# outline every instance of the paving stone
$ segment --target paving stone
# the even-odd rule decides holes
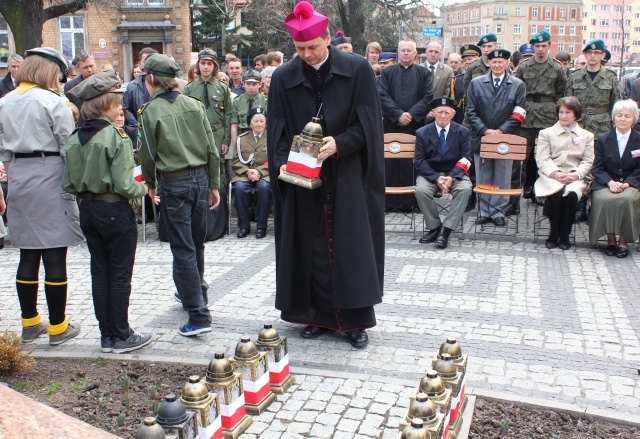
[[[339,430],[351,433],[355,433],[360,425],[360,421],[342,418],[339,422],[336,427],[337,430]]]

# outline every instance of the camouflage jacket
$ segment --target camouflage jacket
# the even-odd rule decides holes
[[[527,110],[526,118],[522,125],[522,128],[533,128],[542,129],[547,128],[555,124],[557,120],[555,105],[556,101],[564,96],[567,80],[561,63],[554,58],[550,57],[545,61],[541,63],[535,61],[534,56],[520,64],[515,76],[523,81],[526,86],[527,96],[526,100]]]
[[[465,94],[472,79],[481,76],[486,75],[490,69],[489,67],[485,65],[481,57],[476,60],[470,65],[465,73],[464,80],[464,86]]]
[[[574,96],[578,98],[583,108],[583,116],[580,122],[581,127],[591,132],[596,136],[612,129],[612,125],[611,113],[613,106],[619,99],[620,93],[616,74],[603,67],[592,81],[585,66],[569,74],[565,96]]]

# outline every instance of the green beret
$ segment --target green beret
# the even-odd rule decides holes
[[[529,42],[530,44],[534,44],[539,43],[550,41],[551,37],[550,33],[546,30],[542,30],[534,34]]]
[[[477,44],[478,46],[482,46],[484,44],[491,42],[497,42],[497,37],[496,35],[492,33],[488,33],[488,34],[483,35],[480,39]]]
[[[122,88],[122,82],[114,70],[109,70],[97,73],[86,79],[81,82],[69,91],[69,94],[77,98],[82,101],[88,101],[110,92],[115,93],[124,93],[124,88]]]
[[[214,61],[218,60],[217,59],[217,54],[214,50],[207,48],[208,49],[204,49],[198,53],[198,59],[208,59]]]
[[[467,45],[463,45],[460,49],[460,54],[462,57],[469,56],[475,56],[480,57],[481,55],[481,50],[478,46],[471,44],[465,44]]]
[[[261,82],[262,80],[261,74],[255,70],[247,70],[243,77],[243,81],[254,81]]]
[[[605,49],[605,44],[603,40],[601,39],[595,39],[597,40],[592,40],[585,45],[583,49],[583,53],[584,52],[591,50],[600,50],[604,51]]]
[[[164,77],[175,78],[179,70],[179,67],[176,62],[167,56],[162,54],[152,54],[146,58],[143,68],[144,73],[150,73],[160,77]]]

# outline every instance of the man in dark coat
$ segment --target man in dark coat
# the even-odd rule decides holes
[[[268,159],[274,202],[276,257],[276,305],[285,321],[307,325],[301,332],[302,338],[315,338],[329,331],[344,331],[353,347],[364,347],[368,342],[367,329],[376,325],[374,306],[382,301],[384,266],[384,194],[382,113],[373,75],[366,59],[342,52],[329,45],[328,18],[314,11],[308,2],[300,2],[284,22],[294,41],[298,56],[274,71],[271,84],[268,105]],[[278,180],[277,176],[285,170],[293,138],[318,114],[323,130],[323,145],[319,152],[321,187],[311,190]]]
[[[20,65],[23,60],[23,57],[17,54],[10,54],[7,59],[7,67],[8,73],[0,83],[0,98],[12,91],[16,88],[15,77]]]
[[[425,119],[430,110],[429,104],[433,98],[433,84],[431,74],[425,67],[414,63],[417,55],[416,43],[412,40],[401,40],[398,45],[398,58],[399,64],[383,69],[378,85],[384,120],[384,133],[404,133],[415,135],[417,129],[425,125]],[[396,159],[386,162],[385,167],[386,182],[390,186],[410,186],[414,184],[413,171],[413,164],[410,159]],[[385,205],[389,208],[406,210],[412,208],[413,196],[396,196],[388,196]]]

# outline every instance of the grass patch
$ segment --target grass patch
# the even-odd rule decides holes
[[[62,387],[62,383],[58,382],[53,382],[52,384],[47,387],[44,391],[45,394],[50,395],[59,391]]]

